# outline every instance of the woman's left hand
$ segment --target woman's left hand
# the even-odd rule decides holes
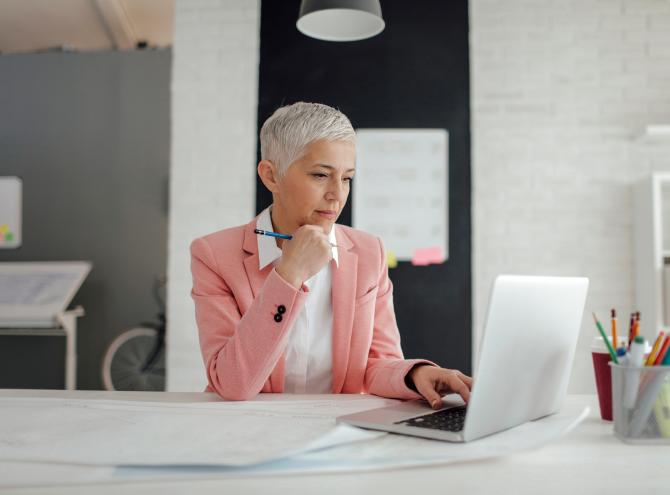
[[[443,368],[435,366],[423,364],[415,367],[410,371],[409,375],[419,393],[426,399],[433,409],[438,409],[442,407],[442,396],[448,393],[458,393],[466,403],[469,401],[471,386],[472,388],[472,378],[457,370]]]

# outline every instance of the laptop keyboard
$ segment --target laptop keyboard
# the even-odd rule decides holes
[[[394,424],[402,424],[410,426],[455,432],[461,431],[464,425],[466,414],[466,406],[447,409],[397,422]]]

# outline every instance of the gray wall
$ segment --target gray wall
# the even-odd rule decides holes
[[[17,175],[23,178],[23,246],[16,250],[0,250],[0,261],[92,260],[94,268],[72,304],[82,304],[88,314],[78,321],[78,389],[101,388],[100,365],[105,346],[125,327],[154,319],[157,308],[151,294],[152,280],[166,272],[167,196],[170,139],[169,106],[171,51],[161,51],[103,52],[90,54],[58,53],[0,56],[0,175]],[[0,387],[33,387],[48,388],[63,387],[63,340],[56,337],[0,337]]]

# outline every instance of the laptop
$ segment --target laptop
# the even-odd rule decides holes
[[[443,407],[436,411],[423,400],[406,401],[401,404],[337,417],[337,422],[370,429],[453,442],[468,442],[558,412],[565,397],[580,329],[588,286],[588,278],[501,275],[496,278],[493,286],[470,399],[467,407],[458,395],[452,394],[443,398]]]

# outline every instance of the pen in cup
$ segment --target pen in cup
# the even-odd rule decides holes
[[[611,324],[612,342],[615,350],[616,352],[618,348],[617,325],[616,311],[615,309],[611,309]]]
[[[592,314],[598,330],[605,344],[610,355],[612,361],[616,364],[618,364],[618,359],[615,351],[599,320],[598,320],[596,315],[593,312]],[[613,344],[616,345],[616,343]]]

